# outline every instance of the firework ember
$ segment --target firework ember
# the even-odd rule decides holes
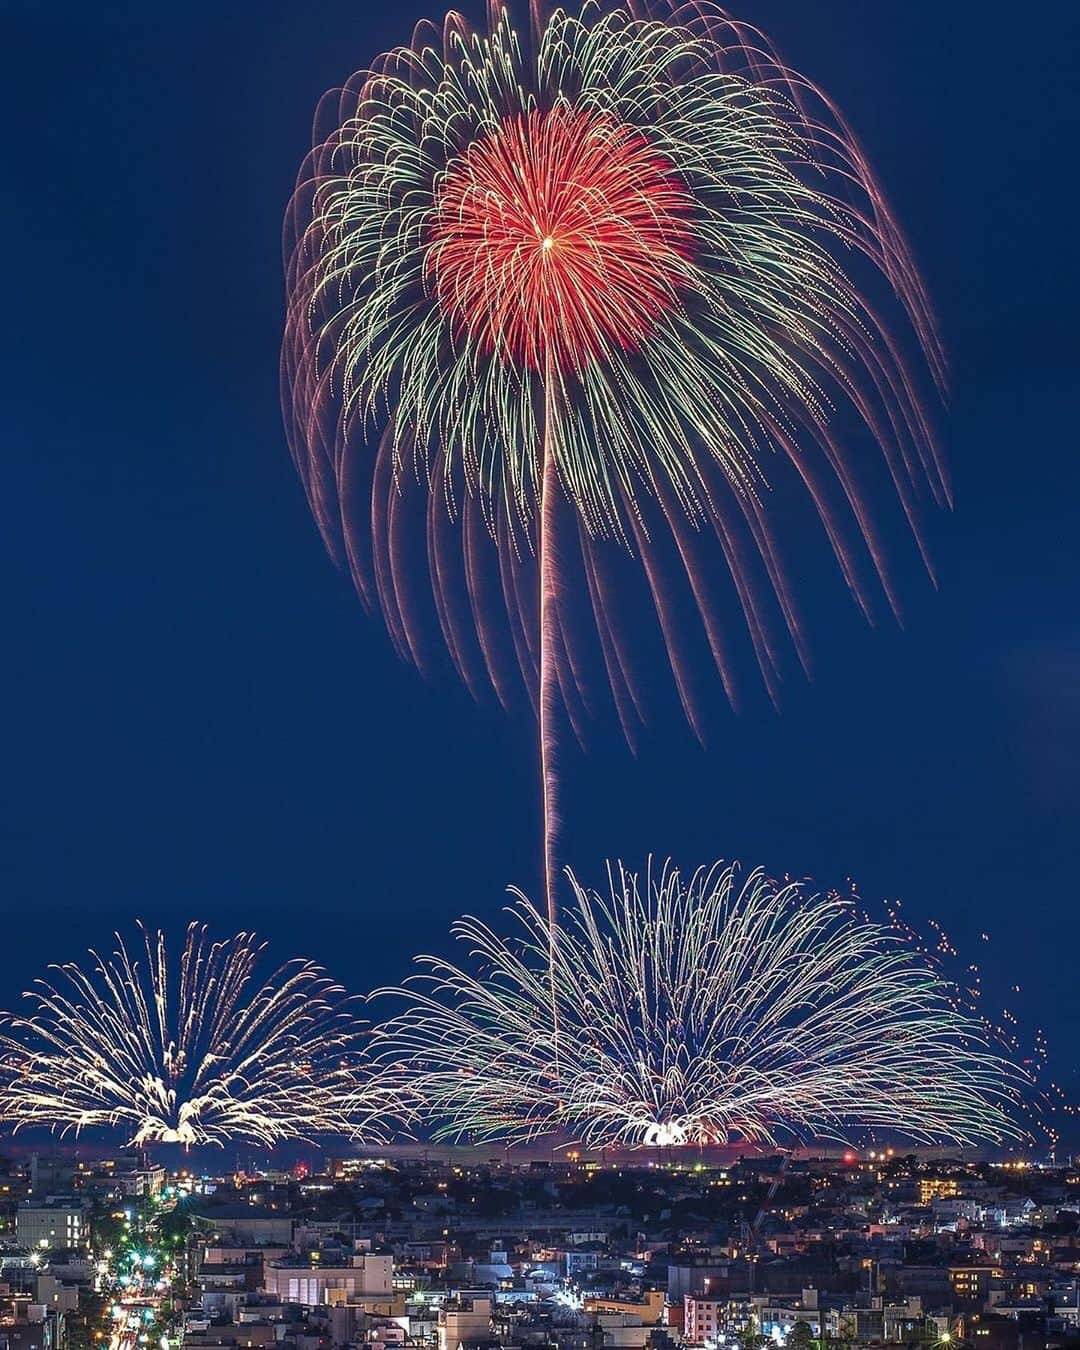
[[[643,13],[607,4],[537,15],[527,38],[498,10],[485,33],[450,15],[441,35],[428,24],[325,102],[285,227],[289,301],[281,384],[291,446],[328,546],[352,570],[364,598],[382,609],[399,649],[422,665],[430,655],[418,575],[427,571],[442,635],[460,672],[474,688],[489,680],[508,698],[507,644],[535,692],[540,672],[535,557],[542,572],[544,482],[573,507],[564,542],[583,554],[578,580],[592,607],[611,689],[629,731],[636,710],[632,646],[604,605],[607,536],[641,560],[690,720],[697,721],[667,613],[670,588],[689,587],[729,694],[736,696],[730,651],[715,627],[714,583],[700,573],[688,541],[706,527],[731,578],[745,628],[771,686],[778,662],[763,588],[773,590],[778,620],[802,648],[782,544],[769,513],[770,484],[791,480],[825,530],[848,583],[869,608],[875,579],[892,593],[875,527],[874,461],[882,462],[913,524],[923,488],[944,497],[945,484],[898,329],[906,326],[939,378],[942,364],[918,275],[857,143],[821,93],[775,60],[761,36],[703,7]],[[576,713],[587,662],[572,659],[583,638],[560,612],[548,637],[557,654],[553,676]],[[681,581],[650,567],[650,534],[662,529],[675,538]],[[427,490],[425,525],[405,503],[418,477]]]
[[[257,972],[265,948],[247,933],[213,943],[202,926],[191,924],[178,964],[170,964],[163,934],[142,930],[142,951],[133,956],[121,940],[111,958],[94,957],[92,966],[63,965],[52,983],[40,981],[25,995],[34,1009],[26,1016],[6,1014],[0,1022],[0,1123],[78,1133],[87,1128],[125,1129],[132,1143],[222,1144],[235,1139],[268,1145],[329,1132],[379,1138],[384,1120],[402,1111],[389,1079],[372,1075],[361,1050],[363,1025],[355,1018],[353,1001],[319,967],[305,960],[292,961],[260,980]]]
[[[381,1028],[388,1060],[408,1063],[440,1138],[523,1141],[554,1132],[596,1147],[741,1142],[761,1144],[851,1138],[875,1129],[918,1142],[986,1143],[1026,1137],[1016,1118],[1027,1078],[1010,1060],[999,1036],[967,1008],[935,960],[899,925],[872,922],[845,896],[811,894],[798,884],[775,885],[759,870],[742,877],[735,868],[716,864],[685,879],[670,863],[641,877],[613,867],[607,895],[588,891],[571,877],[572,897],[552,942],[545,915],[521,896],[514,910],[517,931],[506,940],[472,917],[456,926],[471,955],[463,967],[421,956],[429,971],[395,994],[411,999],[409,1008]]]
[[[660,638],[683,710],[699,737],[705,734],[693,647],[715,667],[733,703],[745,688],[740,632],[774,698],[791,649],[809,659],[792,576],[807,573],[799,515],[807,516],[866,614],[897,600],[878,519],[898,506],[918,538],[923,502],[948,498],[920,389],[944,376],[921,280],[859,146],[823,94],[777,61],[761,36],[706,6],[627,7],[611,1],[569,10],[534,7],[527,33],[496,6],[484,32],[450,14],[441,32],[429,25],[324,100],[284,227],[288,302],[281,388],[290,445],[326,544],[384,620],[401,655],[428,668],[443,650],[475,693],[488,684],[510,705],[519,673],[539,715],[548,905],[554,923],[559,720],[583,737],[598,696],[609,697],[631,743],[646,713],[647,632]]]
[[[557,107],[542,115],[536,110],[504,123],[493,135],[474,144],[450,170],[436,197],[429,262],[435,291],[465,341],[477,341],[485,352],[544,374],[579,372],[614,349],[638,350],[692,279],[685,264],[693,243],[688,222],[694,205],[671,164],[651,148],[639,131],[592,112]]]

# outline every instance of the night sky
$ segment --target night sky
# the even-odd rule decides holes
[[[409,32],[426,7],[331,0],[149,4],[0,3],[11,61],[5,80],[4,450],[0,560],[3,611],[0,1007],[52,960],[72,958],[138,917],[174,928],[197,916],[223,934],[253,926],[280,955],[312,954],[358,991],[403,977],[414,951],[448,950],[448,923],[465,909],[494,919],[510,881],[536,890],[538,803],[533,725],[405,668],[323,552],[285,446],[276,391],[282,298],[280,223],[320,93]],[[731,855],[832,885],[854,877],[865,897],[900,897],[913,923],[935,917],[1029,1026],[1045,1026],[1060,1078],[1069,1082],[1080,1018],[1075,850],[1080,729],[1077,467],[1076,73],[1080,6],[1050,3],[1021,28],[1014,8],[965,0],[743,0],[737,14],[767,30],[784,56],[831,92],[861,135],[922,261],[954,369],[954,399],[943,429],[958,505],[932,528],[941,587],[910,586],[906,628],[871,630],[831,603],[811,612],[815,678],[789,686],[782,711],[723,717],[704,752],[675,717],[660,715],[636,760],[604,729],[586,757],[567,751],[567,857],[597,880],[604,857],[671,853],[686,864]]]

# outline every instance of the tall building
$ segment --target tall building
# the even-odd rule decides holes
[[[725,1317],[728,1299],[718,1299],[686,1294],[684,1298],[684,1315],[683,1330],[686,1342],[692,1346],[700,1346],[717,1339],[725,1327]]]

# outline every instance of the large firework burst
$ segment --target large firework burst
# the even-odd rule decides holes
[[[1026,1080],[995,1033],[963,1005],[957,989],[902,927],[869,921],[848,898],[818,894],[719,864],[696,871],[687,881],[668,863],[642,877],[609,868],[610,894],[601,897],[571,878],[573,898],[552,941],[544,915],[519,896],[516,937],[507,941],[473,918],[463,919],[455,931],[470,947],[470,962],[461,967],[429,957],[418,958],[432,973],[413,977],[409,1008],[383,1026],[388,1060],[409,1063],[436,1126],[436,1137],[523,1140],[562,1131],[591,1145],[675,1145],[698,1142],[840,1139],[877,1128],[916,1141],[997,1142],[1026,1136],[1014,1118]]]
[[[345,992],[314,963],[297,959],[258,979],[263,946],[247,933],[213,943],[202,926],[190,924],[178,965],[169,963],[163,933],[143,930],[141,948],[134,957],[120,938],[112,957],[93,956],[93,965],[63,964],[52,982],[38,981],[26,995],[34,1010],[28,1015],[5,1014],[0,1022],[0,1123],[77,1132],[89,1127],[116,1127],[128,1131],[132,1143],[222,1144],[235,1138],[266,1144],[325,1133],[379,1134],[383,1119],[401,1111],[390,1081],[371,1074],[361,1048],[362,1027]]]
[[[539,710],[549,883],[556,787],[551,722],[560,703],[580,734],[593,698],[593,648],[629,739],[643,714],[640,599],[652,607],[686,715],[702,734],[693,648],[712,656],[731,699],[738,697],[737,635],[741,627],[774,694],[783,662],[780,633],[807,659],[785,551],[793,509],[801,504],[821,526],[847,582],[869,614],[875,592],[895,599],[875,523],[888,498],[916,525],[920,496],[947,492],[905,347],[922,347],[938,380],[942,367],[921,285],[904,242],[854,138],[819,91],[778,62],[762,37],[704,4],[639,6],[639,0],[588,2],[579,10],[535,8],[521,32],[497,4],[483,32],[450,14],[441,32],[428,24],[324,101],[285,226],[288,302],[281,382],[289,440],[322,533],[407,658],[427,665],[435,629],[472,689],[490,681],[508,702],[518,666]]]

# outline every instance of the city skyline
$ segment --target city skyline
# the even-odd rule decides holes
[[[326,1156],[309,1166],[196,1170],[166,1164],[131,1150],[92,1160],[40,1153],[21,1163],[0,1159],[0,1338],[6,1350],[85,1350],[105,1340],[111,1349],[200,1350],[279,1345],[286,1350],[410,1347],[420,1350],[518,1350],[537,1343],[559,1350],[719,1350],[720,1346],[822,1350],[889,1345],[915,1350],[952,1345],[990,1350],[1073,1350],[1080,1326],[1077,1168],[905,1156],[885,1150],[832,1158],[752,1157],[628,1165],[572,1152],[542,1160]]]

